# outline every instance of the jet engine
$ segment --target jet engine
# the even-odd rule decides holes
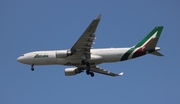
[[[69,50],[58,50],[60,51],[56,51],[56,58],[65,58],[72,55],[72,52]]]
[[[66,68],[65,70],[65,74],[66,76],[70,76],[78,74],[82,72],[83,71],[77,68]]]

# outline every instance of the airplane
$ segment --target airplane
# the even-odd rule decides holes
[[[111,76],[122,76],[123,72],[118,73],[114,73],[101,68],[97,66],[99,64],[113,62],[118,62],[127,60],[142,56],[148,54],[150,54],[158,56],[164,56],[159,52],[160,48],[161,47],[156,47],[156,45],[162,32],[163,26],[158,26],[153,29],[148,35],[137,44],[131,47],[123,48],[102,48],[96,49],[92,48],[93,43],[94,45],[95,35],[96,37],[95,32],[99,22],[101,18],[101,14],[99,14],[89,25],[80,37],[76,42],[70,49],[62,50],[57,50],[41,51],[37,51],[26,53],[17,58],[17,60],[21,63],[31,65],[31,70],[34,71],[34,66],[37,65],[56,65],[75,66],[71,68],[65,68],[65,76],[72,76],[80,73],[86,71],[86,74],[92,76],[90,77],[94,77],[94,72],[97,73],[106,75]]]

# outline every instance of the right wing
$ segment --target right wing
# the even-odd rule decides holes
[[[122,76],[123,74],[123,72],[122,72],[118,74],[105,70],[96,66],[94,66],[90,68],[90,70],[97,73],[107,75],[116,77],[114,76]]]
[[[90,58],[90,49],[92,48],[92,44],[94,43],[95,36],[95,32],[101,17],[101,14],[99,14],[90,24],[84,32],[73,46],[72,45],[71,51],[73,54],[82,53],[80,54],[85,54],[86,58]]]

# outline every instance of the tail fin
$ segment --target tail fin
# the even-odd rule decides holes
[[[135,48],[138,47],[143,47],[143,51],[147,52],[145,53],[150,53],[154,55],[160,56],[164,56],[160,53],[156,51],[160,50],[160,48],[158,47],[156,47],[158,41],[162,31],[163,27],[164,26],[158,26],[154,28],[144,39],[135,46]]]

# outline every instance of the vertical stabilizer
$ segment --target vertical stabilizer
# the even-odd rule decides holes
[[[143,40],[138,43],[135,47],[147,47],[147,49],[151,49],[149,48],[154,49],[155,49],[157,43],[162,31],[163,27],[164,26],[158,26],[154,28]]]
[[[150,53],[154,55],[160,56],[164,56],[160,53],[156,51],[160,50],[160,48],[155,46],[157,45],[157,44],[163,28],[163,26],[158,26],[154,28],[142,41],[138,43],[135,47],[143,47],[143,51],[147,52],[145,53]]]
[[[157,56],[164,56],[160,53],[156,51],[160,50],[160,47],[156,47],[157,44],[160,36],[163,29],[163,26],[158,26],[156,27],[142,40],[136,45],[131,48],[122,56],[121,61],[129,59],[138,57],[144,55],[148,53],[150,53]]]

